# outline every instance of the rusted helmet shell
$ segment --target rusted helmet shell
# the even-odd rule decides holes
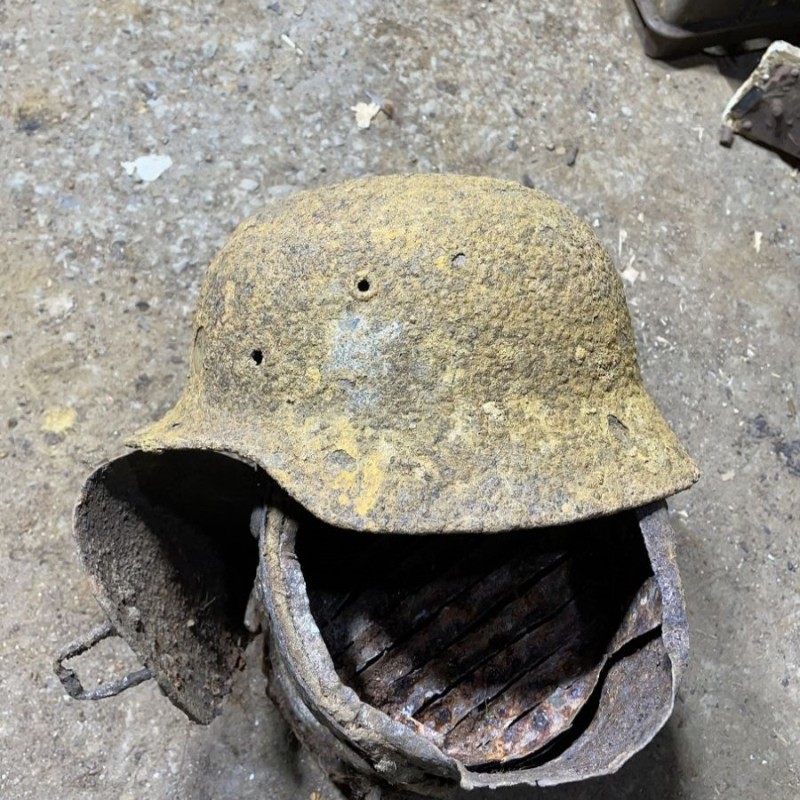
[[[595,521],[548,531],[557,549],[577,543],[576,553],[596,549],[587,565],[600,571],[563,592],[551,585],[536,613],[544,624],[508,625],[523,594],[536,584],[535,571],[516,584],[512,602],[500,611],[485,606],[483,588],[501,583],[484,548],[481,569],[460,586],[469,587],[460,601],[456,590],[465,555],[480,548],[510,545],[519,564],[521,534],[455,537],[381,537],[377,545],[336,543],[344,558],[330,555],[315,563],[321,545],[317,521],[285,513],[280,498],[273,496],[262,533],[257,583],[268,615],[268,692],[301,739],[317,756],[347,798],[449,797],[457,786],[465,789],[555,785],[613,773],[653,739],[670,715],[688,655],[687,619],[675,557],[675,537],[664,501]],[[409,568],[408,547],[425,546],[424,558],[432,558],[431,538],[453,558],[445,573],[424,568],[420,577]],[[555,642],[546,630],[565,608],[582,608]],[[380,564],[379,545],[401,542],[407,556]],[[506,630],[513,647],[494,654]],[[485,647],[471,648],[468,643],[480,640],[482,627],[488,636]],[[443,651],[434,646],[442,633],[452,638]],[[610,615],[602,624],[594,612],[605,604]],[[536,549],[548,536],[527,540]],[[588,641],[599,633],[599,650]],[[574,639],[576,629],[594,632]],[[355,536],[350,532],[331,532],[328,536]],[[378,796],[376,785],[393,788]],[[416,584],[409,595],[397,589]],[[517,648],[527,640],[525,657]],[[550,729],[560,719],[558,735]],[[587,596],[586,583],[596,584]],[[403,619],[407,604],[414,610]]]
[[[199,722],[217,714],[250,633],[242,625],[252,573],[267,617],[271,694],[299,733],[354,798],[384,786],[439,797],[454,789],[566,782],[613,771],[651,739],[669,715],[686,658],[686,620],[666,508],[661,499],[693,483],[697,471],[642,386],[624,294],[612,262],[586,225],[547,196],[510,183],[476,178],[421,176],[376,178],[293,196],[243,223],[212,265],[199,303],[188,386],[174,409],[131,442],[140,451],[103,465],[88,479],[76,510],[75,529],[81,555],[113,629],[125,638],[172,701]],[[365,536],[362,532],[465,533],[464,537]],[[601,519],[553,531],[553,527],[596,517]]]
[[[259,465],[314,515],[331,524],[356,530],[392,532],[496,531],[554,525],[637,507],[689,487],[698,473],[642,385],[622,284],[608,255],[585,223],[546,195],[512,183],[483,178],[429,175],[373,178],[295,195],[272,205],[241,225],[211,266],[198,308],[189,380],[179,403],[159,422],[137,435],[132,443],[143,450],[190,448],[226,451]]]

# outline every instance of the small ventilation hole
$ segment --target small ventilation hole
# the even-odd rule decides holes
[[[368,292],[370,289],[370,282],[365,278],[363,278],[358,281],[357,286],[358,291],[364,293]]]
[[[263,354],[261,350],[255,349],[250,354],[253,361],[258,365],[262,364],[263,358]]]

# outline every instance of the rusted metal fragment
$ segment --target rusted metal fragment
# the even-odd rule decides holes
[[[261,467],[304,507],[331,525],[380,533],[493,532],[566,523],[636,507],[690,486],[698,472],[642,386],[622,284],[610,258],[586,223],[544,194],[510,182],[464,176],[418,175],[369,178],[284,198],[241,225],[210,268],[199,304],[188,385],[176,407],[131,442],[142,449],[204,448],[232,452]]]
[[[596,706],[581,722],[581,730],[571,732],[531,763],[524,762],[485,774],[471,772],[462,778],[462,785],[469,788],[513,786],[523,784],[547,786],[580,780],[589,776],[613,773],[653,738],[671,714],[677,689],[688,658],[688,630],[682,587],[675,558],[675,535],[668,518],[665,502],[637,510],[641,532],[653,572],[655,587],[649,582],[644,585],[635,606],[639,610],[629,626],[623,626],[613,644],[621,649],[610,661],[599,689]],[[641,602],[644,593],[654,598],[660,595],[661,625],[649,636],[631,639],[639,631],[646,630],[655,620],[647,605]]]
[[[800,160],[800,49],[781,40],[772,44],[753,73],[737,92],[729,103],[723,115],[724,122],[737,133]]]
[[[580,638],[576,637],[572,641],[563,643],[561,648],[545,657],[514,681],[512,685],[477,704],[467,701],[468,711],[447,734],[443,744],[444,749],[470,767],[489,765],[496,767],[510,760],[516,760],[532,754],[569,728],[573,720],[590,696],[599,676],[602,659],[589,661]],[[449,703],[440,705],[455,705],[449,697]],[[553,644],[544,639],[543,645]]]
[[[300,529],[297,552],[306,578],[311,607],[340,676],[364,700],[422,733],[468,766],[525,757],[567,729],[594,688],[614,633],[639,612],[638,599],[631,611],[630,599],[650,571],[634,517],[620,515],[531,537],[521,533],[482,537],[381,537],[381,547],[369,546],[375,536],[341,531],[325,531],[311,521]],[[357,572],[351,567],[351,556],[362,552]],[[347,597],[344,606],[330,603],[336,596]],[[324,609],[338,608],[332,617],[324,617]]]
[[[134,453],[99,467],[86,482],[75,513],[75,533],[81,557],[99,602],[116,631],[122,635],[170,699],[195,721],[207,723],[218,713],[224,696],[229,692],[233,671],[239,666],[247,634],[242,623],[257,564],[257,549],[249,530],[250,513],[263,497],[264,475],[237,461],[218,454],[175,451],[163,454]]]
[[[596,653],[596,644],[579,623],[571,641],[564,641],[560,650],[525,673],[490,702],[476,708],[449,734],[445,749],[467,764],[474,764],[477,753],[483,757],[483,764],[496,766],[535,753],[569,729],[595,689],[608,659],[626,644],[655,629],[661,622],[660,594],[656,582],[649,578],[629,606],[624,620],[605,654]],[[595,624],[602,630],[604,620],[598,619]],[[591,621],[582,620],[584,627]]]
[[[406,659],[409,642],[398,642],[386,659],[374,663],[371,675],[359,675],[354,683],[366,696],[375,698],[389,713],[412,716],[433,731],[447,731],[478,703],[483,704],[536,655],[529,644],[535,640],[543,658],[549,648],[557,648],[562,634],[561,623],[565,617],[576,620],[578,615],[572,596],[568,569],[557,567],[553,570],[533,573],[538,579],[533,587],[520,587],[520,597],[484,610],[480,605],[458,609],[457,626],[453,630],[451,607],[445,607],[438,619],[415,637],[416,649],[424,658]],[[399,676],[393,678],[393,670],[406,663]]]
[[[586,536],[577,535],[574,527],[541,532],[541,543],[559,541],[558,556],[547,568],[535,567],[533,584],[570,569],[582,589],[558,581],[550,587],[565,594],[549,621],[562,617],[562,635],[547,639],[544,622],[538,657],[533,639],[520,645],[536,628],[521,626],[509,642],[503,610],[516,606],[495,593],[497,641],[488,644],[479,632],[486,620],[485,609],[475,607],[475,625],[465,624],[448,647],[436,642],[436,621],[461,594],[453,589],[460,568],[470,593],[478,590],[474,560],[466,556],[470,538],[486,560],[485,575],[498,574],[497,558],[489,558],[486,537],[446,537],[453,544],[451,569],[435,572],[446,560],[446,549],[430,563],[423,582],[429,588],[441,573],[444,602],[439,602],[415,634],[413,612],[405,613],[403,597],[414,598],[415,573],[406,573],[401,567],[420,563],[408,549],[401,558],[392,558],[392,540],[407,548],[410,537],[379,537],[381,544],[365,549],[354,532],[318,530],[320,523],[288,503],[296,522],[272,510],[262,546],[262,587],[288,690],[301,697],[305,710],[368,764],[372,779],[422,794],[440,796],[458,783],[465,787],[564,782],[614,770],[651,738],[667,717],[685,657],[685,621],[668,520],[662,505],[642,512],[641,521],[629,513],[586,525]],[[427,629],[433,643],[427,661],[391,680],[372,682],[373,698],[357,687],[358,678]],[[379,628],[392,633],[393,608],[398,612],[400,637],[361,673],[342,665],[357,656],[359,635],[368,643]],[[343,615],[353,622],[356,638],[333,658],[323,643],[316,614],[329,610],[342,645]],[[450,689],[431,697],[410,701],[416,679],[450,668],[457,677]],[[443,704],[462,709],[453,725],[442,724],[436,709]],[[502,653],[517,646],[533,655],[526,670],[524,659],[502,658]],[[581,602],[586,606],[581,623],[565,609]],[[350,552],[362,554],[358,573],[348,570]],[[475,636],[474,659],[465,659],[469,637]],[[516,536],[490,537],[498,549]],[[342,605],[330,599],[342,590],[348,595]],[[391,576],[381,598],[380,575]],[[529,589],[522,580],[515,588],[523,598]],[[435,765],[429,785],[423,764]],[[342,681],[337,669],[350,677],[351,689]],[[456,764],[459,776],[449,773],[445,764]],[[419,538],[420,552],[435,553]],[[502,691],[485,691],[493,679]],[[583,570],[576,566],[585,550]],[[348,762],[346,748],[338,757]],[[505,678],[497,671],[509,667]],[[359,596],[369,601],[359,607]],[[291,702],[284,705],[292,717]]]
[[[648,578],[641,586],[637,594],[630,603],[623,621],[616,633],[607,651],[607,655],[612,655],[630,642],[652,631],[662,623],[663,608],[661,600],[661,591],[658,581],[654,578]]]
[[[422,543],[411,537],[393,537],[390,542],[380,540],[380,547],[369,546],[376,538],[346,534],[337,538],[344,551],[334,548],[337,584],[311,596],[312,610],[324,626],[326,643],[335,659],[358,640],[358,655],[353,657],[350,668],[352,675],[359,673],[390,647],[396,639],[407,639],[422,625],[438,614],[443,606],[454,602],[478,583],[485,593],[468,601],[477,604],[488,602],[491,598],[481,579],[495,566],[505,572],[515,568],[490,540],[483,541],[473,548],[456,550],[446,537],[426,537]],[[306,578],[326,582],[329,571],[322,561],[309,559],[313,577]],[[327,598],[345,598],[335,615],[327,615],[323,606]],[[392,630],[387,630],[381,623],[381,617],[392,615]],[[378,564],[381,569],[380,580],[369,585],[364,579],[376,579],[374,572]],[[369,550],[369,559],[351,560],[350,556]]]
[[[473,785],[513,785],[527,783],[544,786],[582,779],[587,773],[604,774],[618,770],[631,755],[650,741],[653,732],[663,724],[664,707],[670,707],[672,702],[672,684],[671,663],[661,637],[654,637],[611,663],[601,685],[596,709],[579,736],[562,752],[558,747],[547,753],[543,764],[520,762],[506,773],[494,772],[489,781],[474,781]]]
[[[547,553],[538,558],[507,564],[502,568],[489,572],[484,580],[474,585],[462,585],[462,591],[450,601],[440,597],[429,613],[414,618],[414,628],[395,627],[393,609],[381,617],[374,617],[370,608],[361,604],[360,597],[354,600],[363,613],[373,618],[373,625],[391,634],[391,642],[383,637],[383,652],[365,664],[361,655],[362,642],[354,637],[348,656],[340,660],[343,677],[356,679],[359,688],[371,693],[370,688],[390,694],[385,699],[412,714],[414,696],[419,694],[419,702],[445,688],[437,685],[436,659],[446,652],[450,669],[469,670],[476,653],[491,653],[491,639],[514,635],[518,623],[530,625],[540,623],[563,602],[565,571],[556,569],[561,555]],[[507,628],[499,624],[495,614],[510,601],[515,608],[514,621]],[[542,577],[542,584],[538,583],[522,597],[514,597],[514,591],[533,575]],[[434,685],[422,680],[415,685],[406,679],[411,672],[420,680],[422,669]],[[370,654],[374,652],[374,643],[368,639],[363,643]],[[432,574],[429,586],[440,589],[436,576]],[[456,548],[465,546],[460,539],[452,543]],[[350,657],[356,668],[351,670]]]
[[[309,713],[337,740],[346,746],[337,750],[336,759],[351,765],[372,780],[385,782],[397,788],[441,797],[459,784],[459,765],[424,737],[360,700],[354,691],[341,682],[311,612],[303,574],[295,550],[298,519],[308,522],[309,516],[287,498],[276,495],[271,504],[260,546],[261,560],[258,580],[269,622],[272,660],[279,663],[282,683],[276,690],[282,696],[280,702],[294,725],[299,726]],[[309,746],[328,737],[316,730]],[[323,751],[316,753],[324,763],[329,755]],[[293,516],[283,513],[288,506]]]
[[[54,670],[68,695],[75,699],[97,700],[115,696],[152,678],[150,670],[146,668],[136,670],[122,677],[105,683],[91,689],[85,689],[76,672],[65,666],[64,662],[83,654],[105,639],[119,635],[111,623],[107,621],[90,631],[84,636],[64,647],[54,663]]]

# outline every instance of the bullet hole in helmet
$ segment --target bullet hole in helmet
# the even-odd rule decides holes
[[[365,278],[361,278],[357,284],[357,288],[359,292],[364,293],[368,292],[370,289],[370,284],[369,280]]]
[[[262,364],[263,358],[263,352],[259,349],[253,349],[250,355],[253,361],[258,365]]]

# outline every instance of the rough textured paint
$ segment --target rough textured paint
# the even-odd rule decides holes
[[[559,524],[635,507],[687,488],[698,472],[642,386],[624,294],[612,262],[587,225],[547,196],[516,184],[491,179],[430,175],[371,178],[294,196],[277,202],[241,225],[210,268],[196,316],[196,347],[187,388],[175,408],[131,442],[142,449],[203,448],[230,451],[265,468],[294,498],[326,522],[351,529],[382,532],[497,531]]]

